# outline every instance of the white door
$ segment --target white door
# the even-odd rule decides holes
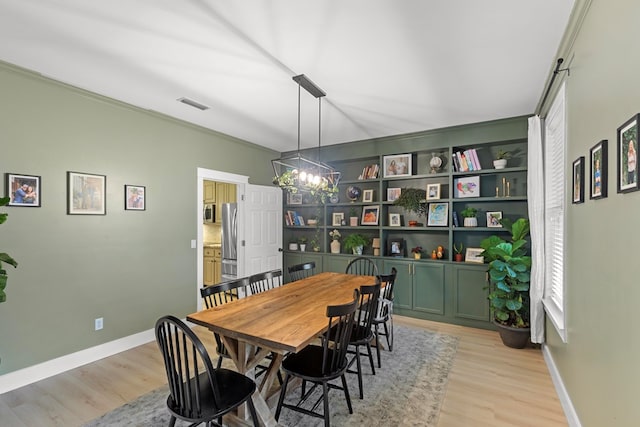
[[[245,249],[244,276],[266,271],[282,268],[282,191],[279,187],[254,185],[246,184],[245,189],[244,213],[245,223],[244,231]]]

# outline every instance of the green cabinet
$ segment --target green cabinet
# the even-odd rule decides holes
[[[397,273],[394,289],[394,308],[406,309],[418,312],[428,313],[440,316],[445,315],[445,264],[426,261],[407,261],[384,259],[384,272],[389,273],[395,266]]]
[[[456,318],[489,322],[490,318],[490,313],[488,297],[489,291],[487,287],[486,272],[487,267],[483,265],[475,266],[461,263],[453,265],[453,275],[452,279],[453,293],[453,314]]]

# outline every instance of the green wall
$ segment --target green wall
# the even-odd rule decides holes
[[[54,82],[0,62],[0,173],[40,175],[42,208],[9,207],[1,209],[9,214],[7,222],[0,227],[0,251],[10,253],[19,263],[18,269],[8,268],[7,302],[0,304],[0,375],[152,328],[157,317],[170,313],[181,317],[196,310],[196,250],[190,248],[190,240],[197,237],[197,167],[249,176],[251,184],[270,184],[272,177],[271,163],[264,160],[278,157],[280,153]],[[107,175],[107,216],[71,216],[66,214],[66,171],[93,173]],[[147,193],[147,211],[124,211],[124,184],[145,185]],[[94,332],[94,320],[104,316],[104,330]]]
[[[571,185],[571,162],[583,155],[589,160],[589,149],[603,138],[609,140],[608,183],[609,198],[594,201],[587,199],[584,204],[572,205],[568,194],[566,266],[566,287],[568,342],[563,344],[549,321],[547,327],[548,345],[578,416],[583,426],[638,426],[640,407],[637,403],[640,380],[640,343],[637,339],[638,311],[637,305],[640,300],[640,285],[637,271],[639,230],[637,220],[640,209],[640,193],[616,194],[616,129],[629,118],[640,111],[639,83],[640,57],[638,53],[640,4],[637,0],[594,0],[577,2],[587,13],[573,44],[568,39],[561,54],[570,68],[570,75],[566,76],[568,132],[567,187]]]

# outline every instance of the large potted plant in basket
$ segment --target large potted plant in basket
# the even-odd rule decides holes
[[[350,234],[345,238],[343,242],[344,246],[344,249],[348,251],[351,250],[354,254],[358,255],[362,255],[364,249],[369,243],[369,239],[365,236],[361,234],[356,233]]]
[[[529,220],[521,218],[513,222],[505,218],[500,221],[503,227],[511,233],[511,241],[506,241],[498,236],[491,236],[481,241],[481,246],[484,250],[482,254],[489,263],[488,269],[491,291],[488,297],[492,311],[493,317],[492,321],[498,328],[502,340],[505,345],[514,348],[523,348],[527,345],[530,334],[530,303],[529,292],[530,284],[531,258],[527,253],[525,238],[528,234],[530,229]]]
[[[6,253],[0,253],[0,303],[5,302],[6,300],[6,295],[4,291],[6,287],[7,281],[7,275],[6,270],[3,269],[3,262],[17,268],[17,262],[10,256]],[[10,197],[2,197],[0,200],[0,206],[6,206],[10,201]],[[6,221],[8,214],[6,213],[0,213],[0,225]]]

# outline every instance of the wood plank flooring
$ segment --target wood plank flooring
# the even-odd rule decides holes
[[[437,427],[453,427],[468,426],[479,427],[568,426],[540,350],[534,349],[514,350],[503,346],[496,332],[476,329],[404,317],[394,316],[396,323],[416,326],[457,336],[460,340]],[[0,396],[0,425],[7,427],[79,426],[86,422],[118,407],[166,383],[160,354],[155,341],[4,394]],[[213,335],[205,329],[197,328],[197,332],[211,353],[215,353]]]

